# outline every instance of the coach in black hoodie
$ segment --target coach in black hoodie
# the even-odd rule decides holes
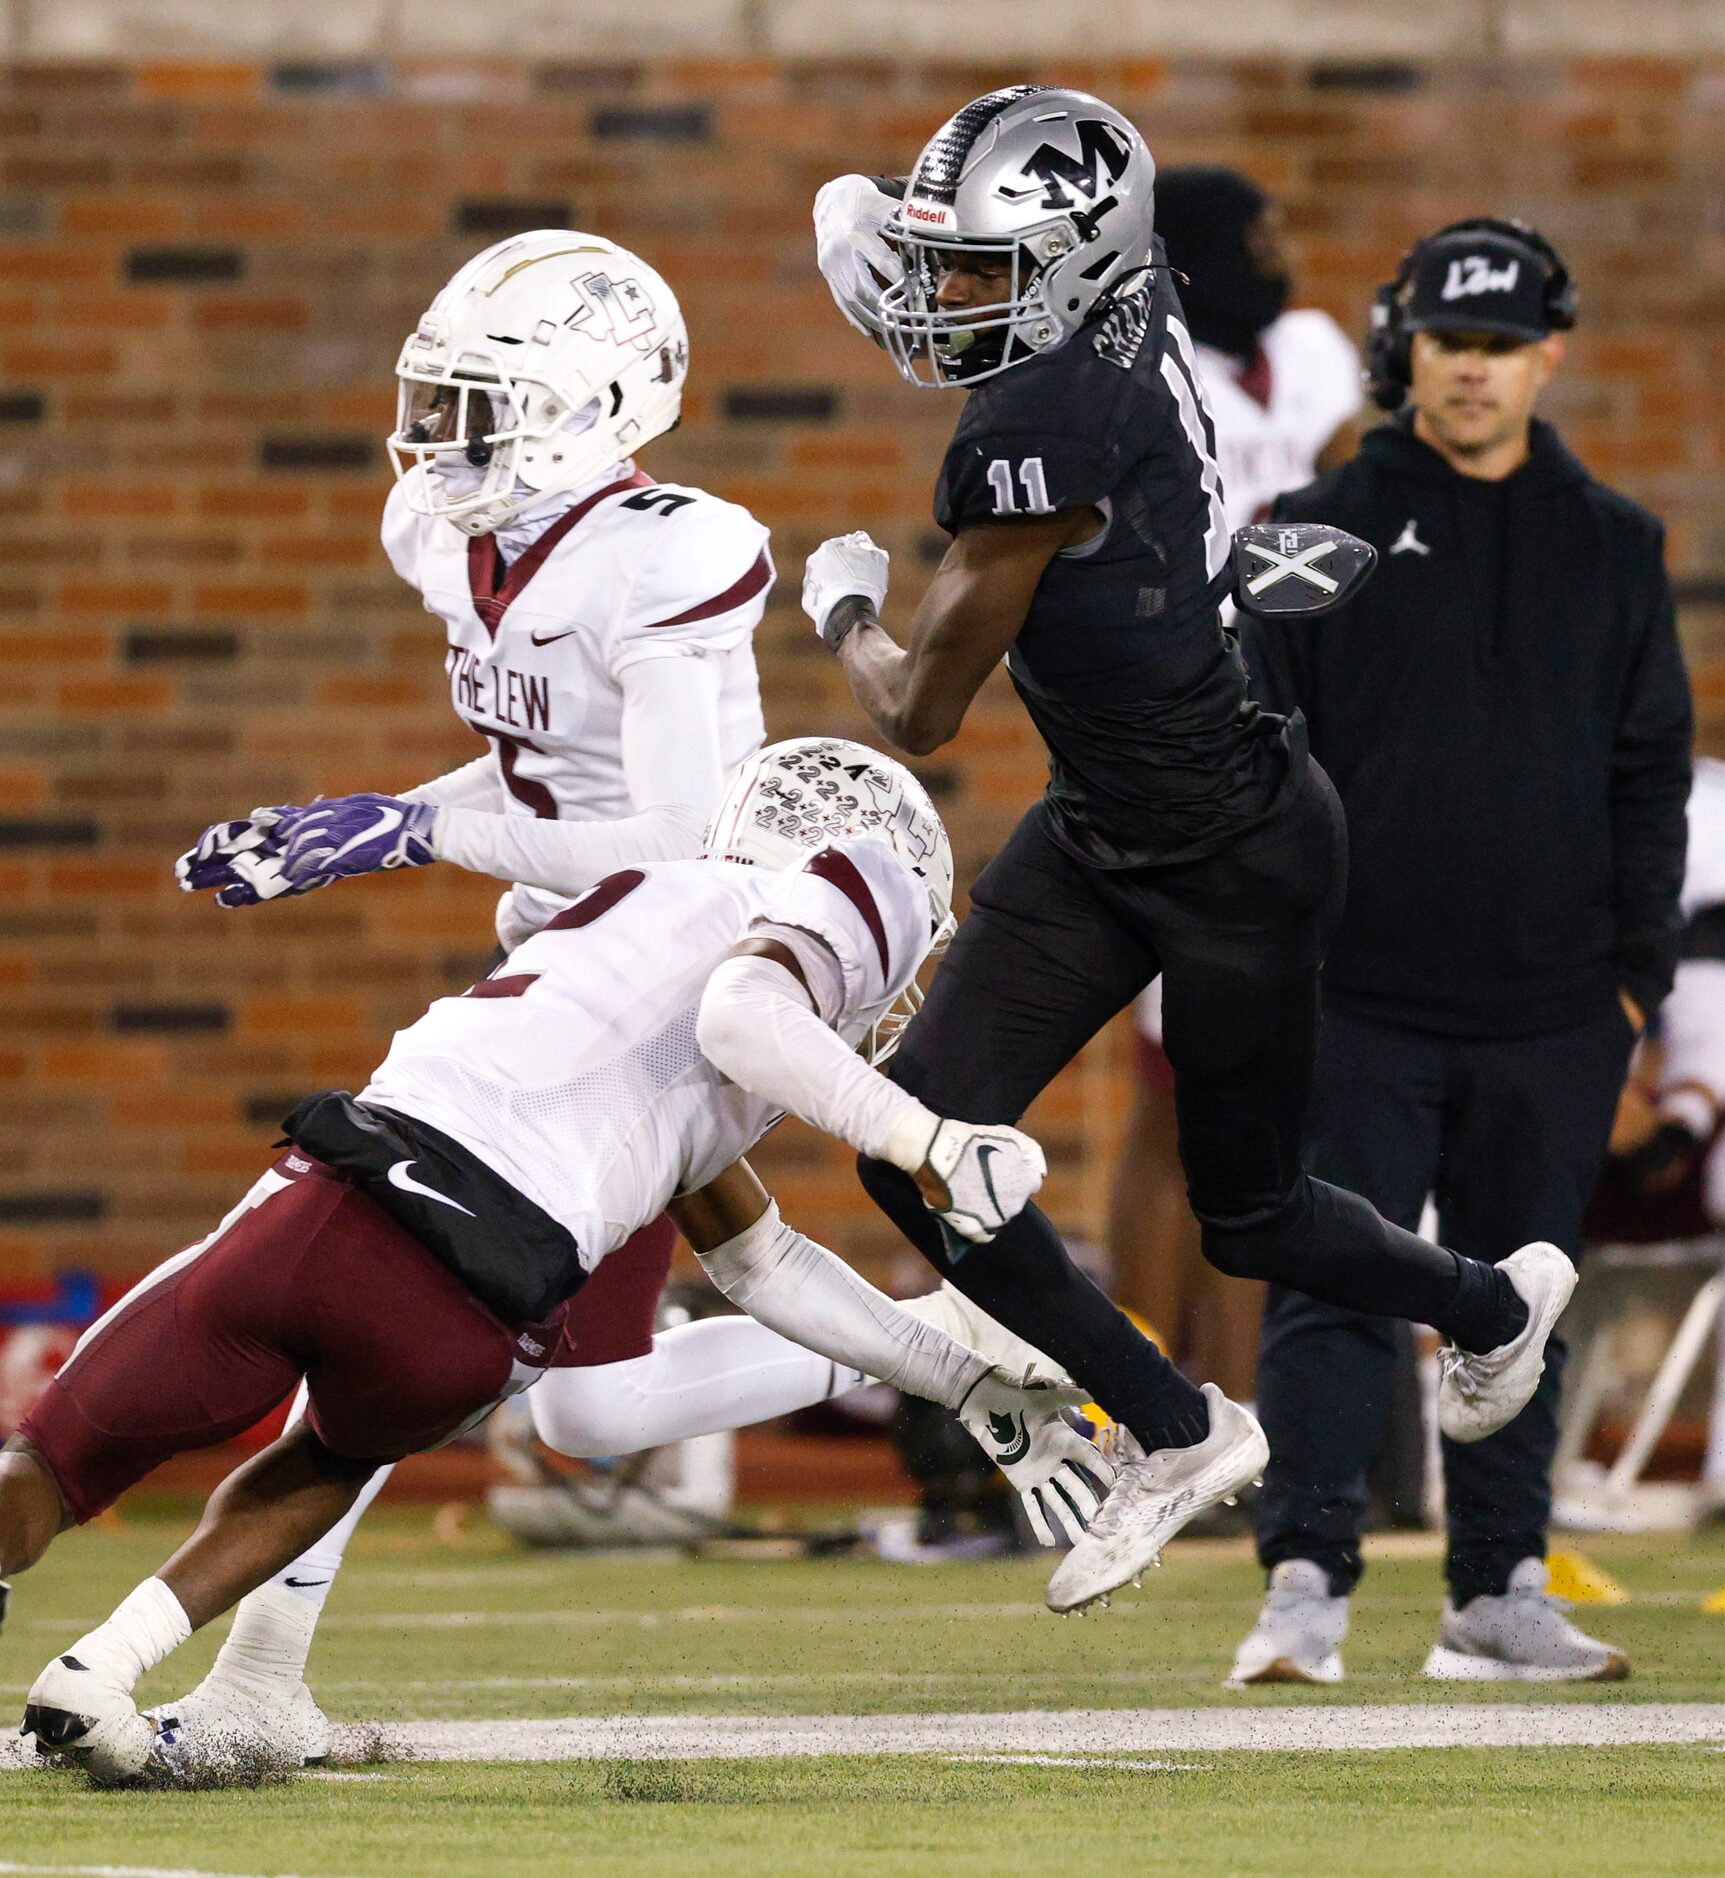
[[[1410,408],[1369,434],[1350,464],[1277,503],[1277,518],[1334,522],[1374,543],[1382,560],[1357,601],[1308,626],[1245,625],[1257,694],[1272,709],[1306,714],[1313,752],[1342,794],[1351,842],[1348,900],[1324,967],[1325,1017],[1308,1149],[1314,1174],[1360,1192],[1393,1221],[1412,1227],[1435,1192],[1442,1243],[1493,1260],[1536,1238],[1579,1256],[1581,1223],[1635,1035],[1669,988],[1675,963],[1692,725],[1658,520],[1592,478],[1532,407],[1561,356],[1561,265],[1538,238],[1462,224],[1417,248],[1391,314],[1402,326],[1400,353],[1380,351]],[[1258,1405],[1273,1451],[1260,1510],[1260,1554],[1272,1573],[1272,1598],[1235,1665],[1241,1680],[1334,1679],[1359,1559],[1365,1469],[1381,1438],[1396,1348],[1391,1325],[1276,1292],[1266,1316]],[[1563,1345],[1554,1339],[1539,1393],[1514,1424],[1474,1447],[1445,1446],[1451,1604],[1426,1672],[1441,1676],[1619,1676],[1624,1659],[1566,1624],[1540,1595]]]

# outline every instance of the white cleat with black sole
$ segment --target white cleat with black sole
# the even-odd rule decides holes
[[[1268,1594],[1254,1628],[1239,1645],[1228,1683],[1233,1687],[1272,1684],[1334,1684],[1342,1681],[1344,1673],[1340,1650],[1349,1629],[1350,1599],[1331,1595],[1328,1573],[1314,1561],[1297,1559],[1280,1562],[1271,1572]]]
[[[1425,1677],[1442,1681],[1534,1683],[1623,1680],[1631,1674],[1627,1657],[1614,1647],[1585,1635],[1565,1614],[1565,1603],[1546,1592],[1547,1568],[1543,1559],[1527,1558],[1514,1567],[1505,1595],[1474,1597],[1459,1612],[1446,1603],[1437,1641],[1423,1667]]]
[[[243,1774],[320,1764],[331,1752],[331,1726],[303,1680],[287,1692],[253,1690],[211,1677],[180,1699],[147,1711],[158,1732],[156,1759],[171,1772],[202,1775]]]
[[[69,1653],[54,1659],[37,1678],[27,1698],[20,1734],[34,1735],[39,1755],[66,1755],[86,1768],[93,1779],[103,1785],[120,1785],[141,1775],[151,1758],[155,1737],[154,1725],[137,1710],[130,1693],[112,1676]]]
[[[1159,1563],[1162,1548],[1196,1515],[1260,1478],[1269,1456],[1269,1446],[1257,1419],[1210,1383],[1201,1388],[1209,1410],[1210,1428],[1206,1439],[1190,1447],[1159,1450],[1125,1464],[1087,1531],[1052,1574],[1045,1601],[1057,1613],[1080,1611],[1135,1580],[1150,1566]]]
[[[1528,1307],[1528,1323],[1515,1340],[1478,1355],[1447,1344],[1439,1352],[1438,1420],[1444,1436],[1467,1444],[1486,1438],[1511,1422],[1531,1398],[1544,1371],[1546,1344],[1574,1289],[1577,1278],[1576,1266],[1556,1245],[1535,1241],[1502,1260],[1498,1266]]]

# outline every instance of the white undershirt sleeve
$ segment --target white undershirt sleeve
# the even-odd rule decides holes
[[[772,1203],[751,1227],[699,1258],[719,1290],[762,1323],[823,1356],[906,1391],[956,1409],[990,1366],[986,1359],[899,1307],[830,1252],[783,1223]]]
[[[724,959],[709,977],[699,1010],[697,1040],[707,1060],[732,1082],[875,1158],[886,1158],[914,1173],[921,1166],[939,1123],[934,1113],[866,1063],[828,1024],[839,1014],[827,1008],[811,1008],[810,993],[783,964],[760,955]],[[816,998],[826,1004],[834,997],[832,983],[823,986],[817,973],[810,982]],[[798,956],[821,950],[799,934]],[[759,928],[756,936],[776,937],[771,928]],[[831,982],[838,981],[837,960],[832,962]]]
[[[440,859],[507,881],[573,897],[625,865],[694,858],[701,853],[705,830],[722,792],[724,775],[718,729],[720,676],[716,661],[695,654],[641,660],[622,671],[623,704],[621,750],[625,779],[636,814],[614,820],[562,821],[480,811],[463,806],[440,806],[432,842]]]
[[[401,799],[444,807],[457,807],[500,815],[504,812],[506,798],[494,756],[489,753],[456,770],[401,792]]]

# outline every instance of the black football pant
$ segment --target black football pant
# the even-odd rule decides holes
[[[1314,764],[1272,820],[1224,851],[1180,867],[1106,871],[1082,865],[1052,838],[1044,805],[1033,808],[976,883],[969,912],[891,1064],[892,1078],[939,1113],[970,1121],[1012,1123],[1094,1034],[1160,972],[1163,976],[1165,1048],[1175,1073],[1180,1149],[1206,1258],[1226,1273],[1295,1286],[1332,1303],[1434,1324],[1468,1348],[1489,1349],[1518,1331],[1526,1314],[1504,1278],[1390,1225],[1358,1197],[1305,1176],[1300,1160],[1317,1033],[1319,964],[1346,885],[1343,813],[1328,780]],[[1045,1214],[1031,1206],[986,1246],[972,1248],[945,1233],[906,1174],[867,1160],[859,1166],[867,1190],[944,1277],[1001,1322],[1057,1360],[1149,1448],[1190,1443],[1208,1427],[1202,1397],[1071,1263]]]
[[[1411,1227],[1433,1192],[1444,1242],[1477,1259],[1498,1260],[1530,1240],[1550,1240],[1578,1258],[1584,1211],[1600,1169],[1631,1046],[1629,1025],[1615,1004],[1599,1019],[1575,1030],[1518,1039],[1463,1040],[1434,1037],[1359,1019],[1331,1007],[1326,1013],[1312,1107],[1307,1163],[1314,1174],[1360,1192],[1392,1220]],[[1359,1543],[1369,1465],[1382,1440],[1397,1362],[1393,1322],[1278,1288],[1267,1299],[1257,1405],[1273,1451],[1258,1509],[1259,1552],[1267,1568],[1291,1557],[1324,1565],[1337,1595],[1350,1591],[1361,1574]],[[1518,1561],[1544,1555],[1564,1347],[1554,1336],[1537,1394],[1512,1424],[1480,1443],[1442,1447],[1450,1535],[1446,1571],[1457,1607],[1476,1595],[1501,1595]]]

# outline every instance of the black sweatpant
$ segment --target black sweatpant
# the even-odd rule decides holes
[[[1414,1226],[1429,1192],[1436,1195],[1441,1238],[1462,1253],[1495,1262],[1531,1239],[1549,1240],[1579,1258],[1584,1211],[1601,1165],[1632,1042],[1629,1025],[1615,1003],[1594,1022],[1552,1035],[1482,1041],[1441,1038],[1363,1020],[1333,1007],[1326,1011],[1314,1090],[1307,1163],[1314,1174],[1360,1192],[1393,1221]],[[1337,1594],[1351,1590],[1361,1574],[1359,1543],[1369,1465],[1383,1438],[1397,1355],[1391,1321],[1275,1287],[1268,1298],[1260,1363],[1258,1409],[1273,1451],[1258,1509],[1259,1551],[1266,1568],[1289,1558],[1313,1559],[1327,1569]],[[1449,1535],[1446,1574],[1457,1606],[1478,1595],[1501,1595],[1517,1562],[1544,1553],[1564,1347],[1554,1336],[1536,1396],[1510,1425],[1478,1444],[1443,1444]]]
[[[1488,1349],[1516,1332],[1526,1315],[1505,1279],[1388,1224],[1358,1197],[1306,1177],[1300,1164],[1318,1021],[1318,968],[1345,889],[1345,835],[1340,806],[1326,776],[1313,764],[1273,818],[1228,849],[1180,867],[1101,870],[1080,864],[1050,834],[1045,806],[1036,805],[976,882],[969,913],[892,1063],[892,1078],[939,1113],[970,1121],[1012,1122],[1094,1034],[1161,971],[1166,1050],[1175,1073],[1180,1149],[1207,1259],[1227,1273],[1297,1285],[1334,1302],[1437,1324],[1467,1348]],[[990,1314],[1058,1361],[1149,1448],[1190,1443],[1207,1426],[1201,1397],[1071,1263],[1045,1214],[1029,1207],[988,1245],[974,1249],[944,1233],[907,1176],[881,1162],[859,1163],[866,1188],[939,1271]]]

